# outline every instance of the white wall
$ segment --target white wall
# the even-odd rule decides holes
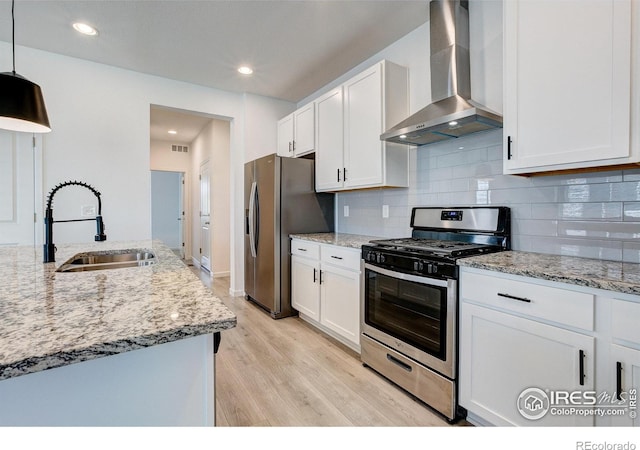
[[[179,219],[181,214],[180,207],[180,185],[182,181],[182,176],[180,172],[157,171],[152,171],[151,175],[152,199],[152,238],[162,240],[171,250],[180,250],[182,245],[182,237],[180,231],[180,224]]]
[[[244,280],[243,270],[244,244],[242,231],[243,211],[242,181],[245,158],[245,111],[254,130],[276,130],[273,117],[280,116],[282,102],[269,99],[259,102],[254,95],[249,101],[243,95],[152,76],[38,50],[16,46],[16,65],[19,73],[40,85],[43,91],[53,131],[44,137],[43,182],[45,193],[57,183],[71,179],[85,180],[95,186],[102,194],[106,233],[110,241],[151,238],[149,130],[150,126],[150,105],[159,105],[211,115],[230,120],[230,172],[233,188],[230,192],[231,216],[231,292],[241,294]],[[92,239],[96,229],[93,223],[55,224],[55,242],[75,242]],[[268,135],[257,133],[256,139],[262,141],[260,147],[275,149],[276,141],[274,131]],[[83,200],[69,199],[63,202],[62,195],[55,200],[60,209],[65,204],[73,205],[75,215]],[[10,60],[11,46],[0,42],[0,59]],[[68,196],[85,194],[69,188]],[[270,113],[270,103],[276,112]],[[246,101],[252,104],[245,108]]]
[[[230,127],[228,122],[220,120],[212,120],[191,143],[192,164],[191,171],[193,173],[191,186],[192,208],[192,253],[198,260],[201,235],[199,212],[200,184],[198,176],[201,164],[208,159],[210,168],[211,218],[211,268],[214,276],[226,276],[230,274],[231,222],[231,208],[229,195],[231,182],[229,167],[230,157]]]
[[[277,134],[277,121],[292,112],[295,108],[295,104],[290,102],[249,94],[245,94],[245,122],[252,125],[246,127],[245,138],[245,162],[251,161],[260,157],[268,155],[276,152]]]

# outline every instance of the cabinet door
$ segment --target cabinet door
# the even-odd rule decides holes
[[[359,346],[360,330],[359,306],[360,302],[360,273],[323,264],[321,278],[321,308],[320,321],[323,325],[344,337]]]
[[[383,132],[382,93],[382,79],[381,64],[378,64],[344,84],[345,106],[345,187],[350,188],[381,184],[383,180],[382,148],[383,144],[379,136]]]
[[[342,188],[344,167],[343,160],[343,101],[342,86],[329,92],[316,101],[316,152],[315,158],[316,176],[316,191],[334,190]]]
[[[291,259],[291,298],[292,306],[301,313],[316,321],[320,319],[319,313],[320,309],[319,272],[319,262],[317,261],[293,255]]]
[[[631,0],[569,0],[560,2],[520,1],[504,1],[504,29],[505,59],[504,63],[505,97],[504,125],[505,173],[521,173],[625,163],[630,161],[631,35]]]
[[[292,157],[294,156],[293,150],[294,128],[294,117],[292,113],[284,118],[278,121],[277,140],[277,156]]]
[[[640,426],[640,419],[637,415],[639,411],[638,398],[638,389],[640,389],[640,351],[630,348],[612,344],[611,349],[610,368],[612,376],[612,387],[606,393],[614,394],[621,390],[621,398],[625,399],[625,404],[628,408],[624,415],[611,416],[611,425],[616,426]],[[634,414],[630,414],[633,410]]]
[[[593,426],[594,416],[566,415],[553,415],[550,410],[542,417],[536,420],[527,419],[517,409],[522,395],[528,388],[537,388],[543,391],[577,391],[592,390],[594,385],[594,338],[577,333],[464,302],[461,305],[460,346],[460,404],[471,412],[497,425],[551,426],[555,425],[572,426]],[[530,396],[535,402],[536,396]],[[522,398],[523,403],[529,398]]]
[[[296,157],[305,155],[314,151],[315,147],[315,103],[312,102],[294,112],[294,128],[293,149]]]

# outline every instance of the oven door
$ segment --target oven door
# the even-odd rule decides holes
[[[365,264],[362,309],[362,333],[413,359],[451,379],[455,379],[457,286],[456,280],[444,280],[412,275],[381,268],[370,264]]]

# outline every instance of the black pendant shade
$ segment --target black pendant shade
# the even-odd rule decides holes
[[[24,132],[43,133],[51,131],[43,96],[40,87],[36,84],[13,72],[0,73],[0,128],[5,129]]]

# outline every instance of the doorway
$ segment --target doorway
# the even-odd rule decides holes
[[[201,267],[211,274],[211,177],[209,160],[205,160],[200,166],[199,176],[200,184],[200,261]]]
[[[184,214],[184,172],[161,171],[151,170],[151,198],[152,228],[152,239],[160,240],[184,260],[185,257]]]

